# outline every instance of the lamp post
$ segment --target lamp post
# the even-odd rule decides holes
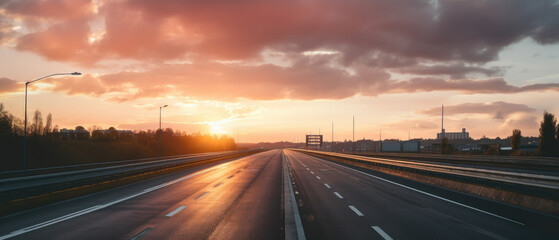
[[[159,127],[159,140],[158,155],[160,159],[161,157],[161,148],[162,132],[161,124],[162,108],[168,107],[167,106],[169,105],[163,105],[165,106],[161,106],[160,109]]]
[[[27,149],[26,151],[27,145],[27,93],[28,85],[34,82],[36,82],[40,80],[55,76],[66,75],[80,75],[82,74],[78,72],[75,72],[71,73],[57,73],[45,76],[25,83],[25,105],[24,116],[25,114],[24,121],[24,144],[23,165],[23,171],[26,171],[26,155]]]

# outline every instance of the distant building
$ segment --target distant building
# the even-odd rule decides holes
[[[63,139],[70,139],[87,140],[90,138],[90,134],[87,130],[81,129],[73,130],[64,128],[59,131],[59,136]]]
[[[445,137],[449,140],[456,140],[469,139],[469,133],[468,131],[467,133],[465,128],[462,128],[462,132],[445,132],[444,128],[443,130],[442,128],[442,133],[437,133],[437,139],[441,140]]]

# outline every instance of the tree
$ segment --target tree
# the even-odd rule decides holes
[[[4,106],[1,102],[0,105],[0,137],[6,137],[12,135],[13,131],[12,130],[13,118],[8,112],[4,110]]]
[[[512,133],[512,135],[510,139],[511,143],[512,151],[513,152],[517,151],[519,149],[522,136],[521,135],[521,130],[518,129],[514,129]]]
[[[545,111],[544,113],[543,120],[540,125],[540,129],[538,153],[544,156],[553,156],[557,154],[559,148],[556,133],[557,135],[557,121],[554,115]]]
[[[119,139],[119,133],[117,129],[113,127],[109,127],[109,133],[108,133],[110,137],[111,141],[118,141]]]
[[[43,126],[42,113],[37,109],[34,113],[32,129],[32,134],[35,135],[42,135],[43,130]]]
[[[51,133],[52,129],[52,114],[50,113],[47,115],[46,122],[44,129],[44,135],[47,135]]]
[[[448,139],[445,137],[444,137],[441,142],[441,153],[444,154],[451,153],[451,149],[449,144],[448,143]]]

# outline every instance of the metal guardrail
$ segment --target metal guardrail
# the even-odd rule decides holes
[[[407,169],[454,175],[487,180],[503,182],[526,186],[537,187],[554,190],[559,190],[559,176],[554,176],[538,174],[493,170],[444,165],[396,160],[373,157],[368,157],[353,155],[337,153],[310,150],[296,149],[290,149],[297,151],[324,155],[365,162],[393,168],[395,167]]]
[[[147,162],[157,160],[164,160],[181,158],[188,157],[204,156],[209,155],[224,153],[237,152],[235,151],[222,151],[220,152],[213,152],[199,153],[179,155],[159,157],[148,158],[134,159],[114,161],[101,162],[95,163],[81,164],[61,166],[41,168],[36,168],[24,170],[20,170],[6,171],[0,172],[0,179],[7,178],[6,176],[12,175],[20,173],[24,173],[28,175],[32,175],[39,174],[42,172],[49,172],[53,171],[60,172],[70,171],[73,169],[79,169],[96,168],[104,166],[115,165],[121,165],[134,162]]]
[[[142,159],[142,162],[129,163],[112,166],[78,170],[28,176],[8,178],[0,179],[0,200],[4,199],[10,194],[19,191],[24,191],[27,189],[35,189],[39,192],[44,191],[48,189],[53,190],[53,186],[60,185],[69,185],[65,183],[87,182],[93,179],[108,179],[112,176],[120,176],[124,174],[133,174],[157,170],[205,160],[213,158],[228,156],[249,152],[251,151],[228,151],[226,152],[219,152],[200,154],[194,154],[183,156],[168,157],[167,159]],[[129,162],[138,160],[130,160]]]

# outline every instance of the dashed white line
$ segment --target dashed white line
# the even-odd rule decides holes
[[[312,171],[309,172],[312,174],[314,174],[314,172]]]
[[[175,215],[179,212],[183,210],[183,209],[187,207],[184,205],[179,207],[178,208],[164,216],[169,217],[171,217]]]
[[[332,187],[328,184],[324,184],[327,188],[331,188]]]
[[[205,192],[195,198],[196,199],[198,200],[199,199],[205,196],[205,195],[209,193],[210,192]]]
[[[322,179],[318,176],[316,176],[317,179]]]
[[[348,205],[349,208],[359,216],[364,216],[364,214],[360,212],[357,208],[352,205]]]
[[[161,188],[180,182],[207,172],[218,168],[222,168],[232,163],[230,162],[197,172],[175,180],[158,185],[120,199],[101,205],[97,205],[92,207],[75,212],[53,219],[43,222],[21,229],[17,230],[5,235],[0,236],[0,240],[3,240],[29,232],[48,226],[67,220],[93,212],[116,204],[127,200]]]
[[[401,184],[370,174],[354,169],[337,164],[334,164],[340,167],[355,171],[368,176],[387,182],[407,189],[429,196],[460,206],[492,216],[508,221],[521,225],[525,225],[526,224],[510,219],[506,218],[502,216],[489,212],[480,209],[464,204],[448,199],[420,190]]]
[[[343,196],[337,192],[334,192],[334,193],[338,198],[343,199]]]
[[[393,240],[388,234],[383,231],[380,227],[376,226],[371,226],[378,234],[386,240]]]
[[[306,169],[310,171],[309,167],[308,169],[307,167]]]

